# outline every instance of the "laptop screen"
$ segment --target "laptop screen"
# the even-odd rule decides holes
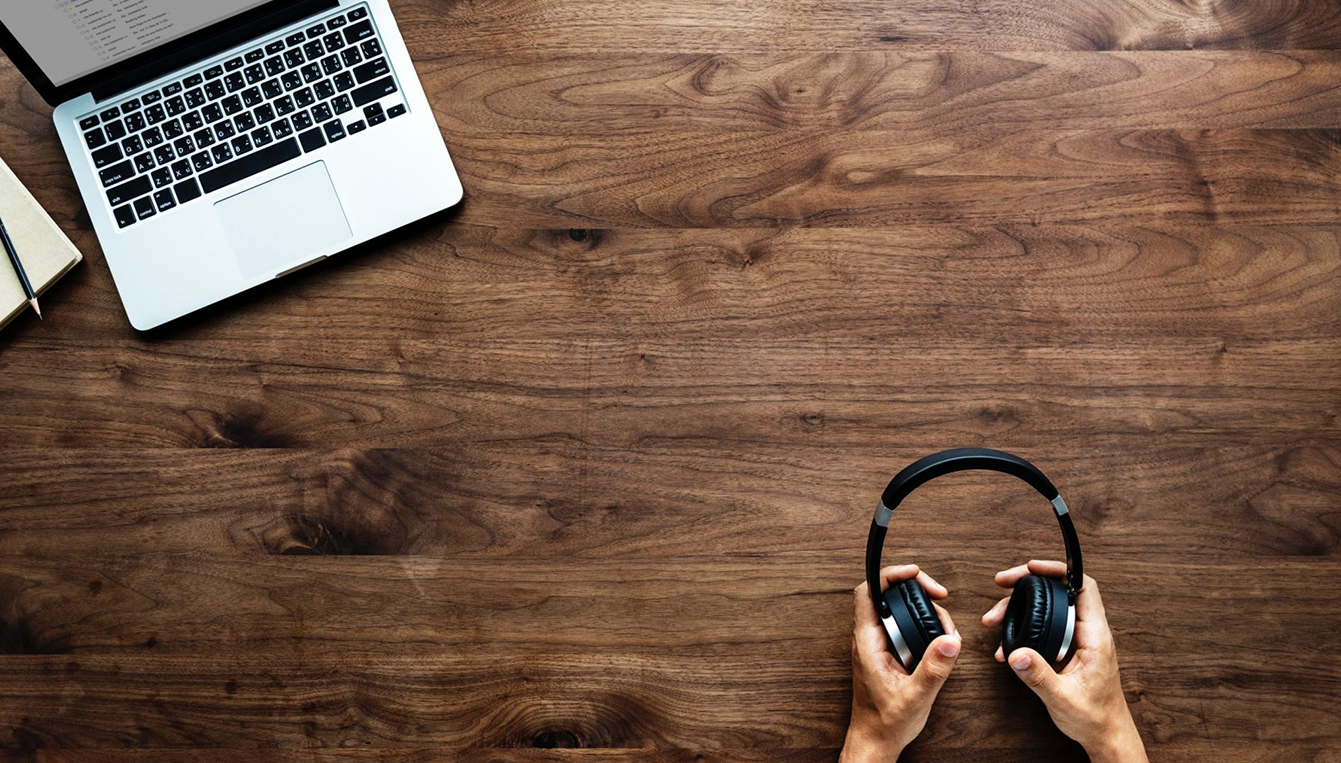
[[[0,4],[0,19],[54,85],[60,86],[240,13],[265,4],[271,0],[21,0],[17,2],[2,0]]]

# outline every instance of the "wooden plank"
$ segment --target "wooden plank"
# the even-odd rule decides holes
[[[1341,370],[1331,361],[1341,353],[1340,340],[1268,340],[1232,344],[1213,338],[1041,347],[1002,346],[984,339],[957,338],[939,347],[931,338],[876,347],[857,339],[499,341],[402,340],[390,355],[383,346],[340,340],[310,343],[179,342],[173,347],[123,349],[114,345],[67,354],[64,343],[20,343],[0,363],[0,389],[25,403],[0,412],[10,447],[315,447],[404,448],[496,439],[501,429],[514,439],[568,435],[596,445],[624,444],[651,436],[787,439],[853,445],[916,428],[951,426],[981,436],[1009,432],[1011,436],[1178,433],[1334,437],[1341,433],[1333,409],[1312,402],[1341,395]],[[59,353],[66,360],[54,367],[40,362]],[[845,369],[840,381],[830,374],[834,366]]]
[[[862,554],[797,552],[765,557],[718,553],[622,559],[549,558],[539,549],[504,563],[475,554],[440,557],[248,557],[158,552],[45,560],[9,559],[0,565],[0,654],[177,656],[234,654],[303,660],[468,652],[587,654],[614,644],[628,654],[680,656],[785,651],[792,661],[841,659],[849,645],[853,587],[862,579]],[[1167,660],[1215,656],[1227,671],[1249,660],[1341,657],[1334,633],[1341,625],[1331,584],[1341,572],[1336,558],[1274,559],[1270,574],[1245,574],[1244,565],[1204,560],[1186,561],[1171,553],[1116,552],[1103,542],[1089,549],[1087,571],[1098,578],[1122,653],[1157,654]],[[890,548],[890,562],[917,561],[952,591],[946,603],[965,637],[965,650],[989,656],[1000,640],[977,621],[1002,595],[991,579],[997,570],[1024,561],[1006,548],[968,533],[961,551],[946,559],[909,548]],[[1051,527],[1016,519],[1038,539],[1050,542]],[[1257,641],[1250,658],[1240,647],[1246,632]],[[784,634],[768,621],[789,623]]]
[[[465,340],[492,345],[519,340],[557,340],[550,362],[590,340],[628,340],[666,345],[686,338],[700,344],[718,338],[758,341],[803,337],[866,342],[891,350],[966,341],[976,348],[999,343],[1004,335],[1023,348],[1064,344],[1161,344],[1188,363],[1177,341],[1224,342],[1230,360],[1239,346],[1271,339],[1313,340],[1341,329],[1341,245],[1335,223],[1315,226],[1097,225],[905,226],[884,229],[544,230],[471,226],[453,222],[397,236],[383,247],[311,269],[145,337],[129,328],[105,265],[96,261],[81,269],[82,279],[48,298],[60,316],[32,334],[8,333],[0,347],[0,367],[14,373],[31,366],[50,369],[49,354],[94,343],[109,347],[74,365],[80,376],[70,393],[143,364],[147,354],[162,355],[161,365],[197,356],[218,374],[239,356],[329,368],[345,356],[383,358],[369,370],[392,370],[400,347]],[[223,339],[241,341],[236,347],[215,349]],[[1164,350],[1148,359],[1163,366]]]
[[[573,746],[621,748],[836,748],[847,721],[849,682],[846,653],[820,663],[796,661],[776,650],[688,657],[630,655],[615,647],[584,656],[455,652],[434,656],[364,658],[342,660],[242,657],[17,656],[6,658],[7,685],[0,744],[30,747],[355,747],[368,746],[533,747],[552,739],[575,740]],[[1227,669],[1211,656],[1181,658],[1176,672],[1154,655],[1136,653],[1128,659],[1129,687],[1137,720],[1157,743],[1203,756],[1217,743],[1317,744],[1317,729],[1333,727],[1337,716],[1333,689],[1341,676],[1334,664],[1302,655]],[[1027,748],[1054,760],[1073,748],[1057,731],[1041,733],[1044,709],[1025,686],[987,655],[965,656],[940,698],[920,745],[942,749]],[[1290,704],[1272,702],[1288,691]]]
[[[988,436],[949,437],[939,421],[854,444],[826,442],[822,432],[785,441],[733,439],[729,427],[712,436],[646,433],[627,443],[595,445],[570,435],[471,442],[436,448],[319,451],[251,449],[194,453],[174,450],[18,450],[8,453],[3,473],[9,497],[0,517],[0,551],[11,557],[63,557],[73,548],[125,554],[145,550],[247,554],[432,555],[481,553],[493,558],[542,557],[622,558],[709,553],[766,554],[821,550],[858,560],[876,496],[895,471],[919,456],[945,445],[992,445],[1023,453],[1044,465],[1072,504],[1079,531],[1095,553],[1168,554],[1206,559],[1336,555],[1335,511],[1341,460],[1335,441],[1284,436],[1102,435],[1012,437],[1007,429]],[[970,475],[929,485],[901,510],[891,547],[947,559],[976,543],[1036,556],[1058,554],[1057,539],[1038,496],[993,476]],[[950,523],[942,520],[944,506],[980,507]]]
[[[1325,0],[1237,3],[1172,3],[1155,0],[1102,0],[1080,3],[1057,0],[916,0],[891,4],[877,0],[760,0],[745,6],[729,2],[598,0],[519,0],[483,5],[435,0],[407,0],[393,3],[412,50],[423,58],[464,50],[486,53],[516,50],[563,51],[707,51],[923,49],[1029,50],[1234,49],[1336,49],[1341,38],[1341,11]]]

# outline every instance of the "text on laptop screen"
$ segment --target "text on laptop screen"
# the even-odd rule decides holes
[[[59,86],[265,3],[269,0],[4,0],[0,5],[0,18],[54,85]]]

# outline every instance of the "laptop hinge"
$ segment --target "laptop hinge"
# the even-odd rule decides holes
[[[252,13],[247,13],[163,46],[150,52],[146,62],[96,83],[91,90],[94,99],[99,102],[130,90],[174,71],[191,65],[223,51],[325,10],[339,6],[339,0],[296,0],[292,2],[271,3]]]

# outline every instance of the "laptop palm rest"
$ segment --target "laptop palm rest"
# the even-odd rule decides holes
[[[331,251],[333,247],[352,238],[352,232],[324,162],[317,162],[217,203],[214,208],[223,227],[243,278],[281,274]]]

